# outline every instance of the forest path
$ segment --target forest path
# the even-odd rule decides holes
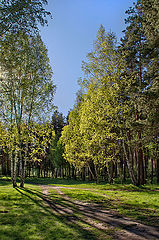
[[[88,224],[92,227],[102,231],[102,232],[112,230],[112,235],[113,239],[125,240],[129,239],[130,240],[141,240],[145,239],[152,240],[159,239],[159,228],[146,225],[126,217],[124,217],[113,210],[108,209],[104,209],[104,207],[99,204],[90,203],[74,200],[69,197],[62,192],[62,188],[73,189],[75,188],[57,186],[41,185],[42,191],[44,196],[43,200],[47,203],[54,213],[61,217],[62,217],[75,224],[80,221],[86,224]],[[60,201],[52,200],[50,192],[49,194],[49,189],[55,189],[60,196],[62,200]]]

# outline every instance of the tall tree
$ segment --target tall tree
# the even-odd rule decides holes
[[[129,145],[132,152],[132,161],[135,162],[137,158],[137,170],[138,184],[144,184],[147,173],[147,155],[151,155],[148,149],[155,145],[158,134],[158,114],[156,114],[159,106],[158,101],[158,93],[159,89],[158,80],[158,37],[156,23],[153,25],[149,23],[155,21],[156,17],[154,13],[158,14],[158,5],[156,1],[144,1],[138,0],[136,5],[127,11],[128,17],[126,21],[128,25],[126,29],[124,37],[122,40],[122,52],[126,58],[127,66],[127,73],[133,80],[128,91],[130,103],[132,107],[131,113],[126,121],[128,126],[128,135]],[[152,34],[155,37],[152,39]]]
[[[102,25],[98,32],[97,39],[94,45],[94,49],[87,57],[88,61],[83,63],[83,68],[85,75],[85,77],[81,83],[82,100],[76,105],[70,114],[68,124],[64,129],[62,136],[65,148],[65,156],[71,163],[71,161],[78,166],[84,165],[88,167],[94,179],[97,180],[98,176],[98,168],[107,166],[109,177],[109,181],[112,182],[113,176],[112,171],[113,165],[116,161],[118,154],[118,143],[120,136],[118,120],[119,116],[120,115],[127,111],[127,105],[122,103],[121,90],[126,85],[127,79],[121,75],[124,65],[120,55],[116,47],[116,42],[114,34],[105,32],[105,30]]]
[[[124,70],[125,65],[123,60],[117,49],[115,36],[111,33],[106,33],[104,28],[101,26],[98,32],[97,39],[94,46],[94,50],[88,56],[88,63],[83,63],[83,68],[87,76],[87,80],[84,79],[84,85],[86,82],[88,90],[84,101],[82,110],[81,119],[81,130],[87,143],[84,144],[88,147],[86,152],[91,153],[91,158],[96,166],[100,166],[100,163],[102,166],[106,165],[109,177],[109,181],[112,182],[113,178],[112,168],[114,164],[118,158],[118,150],[119,152],[118,144],[120,137],[121,139],[119,128],[119,116],[123,115],[128,111],[128,107],[125,101],[123,104],[123,96],[122,90],[126,87],[128,79],[122,74]]]
[[[124,37],[122,40],[122,45],[123,47],[122,51],[126,59],[127,65],[127,72],[133,80],[132,84],[130,86],[129,92],[130,102],[132,106],[133,111],[131,116],[126,120],[130,122],[130,128],[128,131],[128,137],[127,137],[130,142],[135,140],[137,145],[132,148],[132,143],[131,146],[131,150],[132,152],[136,151],[137,160],[138,164],[137,168],[138,172],[138,185],[144,184],[145,182],[144,164],[143,153],[143,143],[144,123],[143,119],[144,119],[142,107],[143,98],[143,94],[144,90],[149,83],[145,81],[144,77],[146,68],[146,62],[144,61],[145,45],[146,39],[142,27],[142,11],[136,7],[130,9],[125,12],[129,15],[126,21],[128,25],[126,29]],[[136,156],[133,153],[132,156]]]
[[[158,116],[159,108],[159,70],[158,72],[159,66],[159,60],[158,62],[159,56],[159,5],[158,1],[154,0],[147,1],[147,0],[138,1],[138,5],[137,7],[142,11],[143,15],[143,23],[142,25],[143,31],[147,39],[147,50],[145,53],[145,57],[147,60],[147,72],[145,77],[149,80],[150,83],[145,92],[145,111],[147,114],[147,127],[148,131],[147,134],[149,137],[149,142],[151,142],[150,149],[152,145],[155,146],[154,149],[157,162],[156,163],[156,170],[157,182],[159,182],[159,160],[158,147],[159,143],[158,139],[159,135],[159,114]]]
[[[17,149],[21,149],[22,143],[21,139],[23,134],[23,127],[22,127],[24,123],[28,125],[28,129],[31,120],[35,120],[39,119],[48,112],[52,111],[53,107],[53,98],[55,90],[52,80],[52,72],[51,68],[49,64],[49,59],[47,55],[47,50],[41,39],[39,35],[32,37],[23,32],[19,32],[14,34],[8,34],[5,39],[2,43],[1,60],[1,65],[5,72],[5,76],[0,83],[2,92],[1,97],[1,104],[4,104],[1,112],[1,116],[4,122],[10,127],[12,133],[12,126],[16,124],[17,131],[18,145]],[[19,155],[20,161],[22,162],[21,166],[23,166],[23,160],[22,155],[20,150]],[[14,155],[17,162],[17,154]],[[26,149],[28,144],[26,141]]]

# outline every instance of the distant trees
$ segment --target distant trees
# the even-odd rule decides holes
[[[48,156],[52,166],[52,170],[53,176],[59,176],[64,177],[66,171],[66,167],[68,164],[63,157],[63,148],[61,143],[59,140],[63,128],[65,124],[65,119],[63,115],[56,110],[55,110],[52,116],[52,119],[51,124],[54,129],[55,133],[55,137],[52,141],[50,145],[49,154]]]

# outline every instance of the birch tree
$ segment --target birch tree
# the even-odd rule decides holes
[[[4,70],[5,74],[4,78],[1,82],[1,93],[2,91],[1,103],[3,106],[1,113],[2,120],[7,126],[11,127],[12,132],[12,125],[16,125],[17,131],[18,144],[20,164],[21,168],[21,176],[22,174],[22,169],[24,165],[21,150],[22,152],[22,135],[24,134],[23,127],[24,123],[29,127],[31,120],[40,120],[40,118],[47,115],[53,108],[53,98],[55,90],[55,86],[52,81],[52,72],[51,68],[49,64],[49,59],[47,55],[47,50],[41,39],[39,35],[32,37],[23,32],[19,32],[14,34],[8,34],[5,39],[2,43],[1,60],[1,65]],[[14,154],[14,156],[17,162],[17,154]],[[26,149],[28,149],[28,144],[26,141]],[[25,130],[25,134],[28,134],[26,128]]]

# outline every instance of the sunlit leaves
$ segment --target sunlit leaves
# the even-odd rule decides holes
[[[120,138],[118,120],[119,122],[119,117],[128,112],[129,108],[128,104],[124,100],[122,94],[122,89],[129,84],[123,73],[124,71],[125,63],[118,51],[116,45],[116,40],[113,33],[106,33],[103,27],[101,26],[98,32],[97,39],[94,44],[94,48],[92,52],[87,55],[87,62],[83,62],[82,68],[85,74],[85,78],[80,80],[81,92],[83,94],[79,102],[77,97],[77,102],[70,114],[69,117],[68,125],[64,127],[61,139],[64,145],[65,150],[64,153],[65,158],[71,163],[78,166],[83,166],[88,164],[93,161],[94,164],[104,166],[108,161],[117,161],[118,151],[118,142]]]
[[[43,25],[47,24],[47,16],[51,15],[51,13],[47,11],[43,6],[47,5],[47,0],[30,0],[32,1],[26,0],[1,0],[0,7],[1,18],[0,19],[0,35],[3,36],[8,32],[14,32],[14,33],[19,31],[34,33],[32,32],[38,31],[38,24],[39,22],[42,26]]]

